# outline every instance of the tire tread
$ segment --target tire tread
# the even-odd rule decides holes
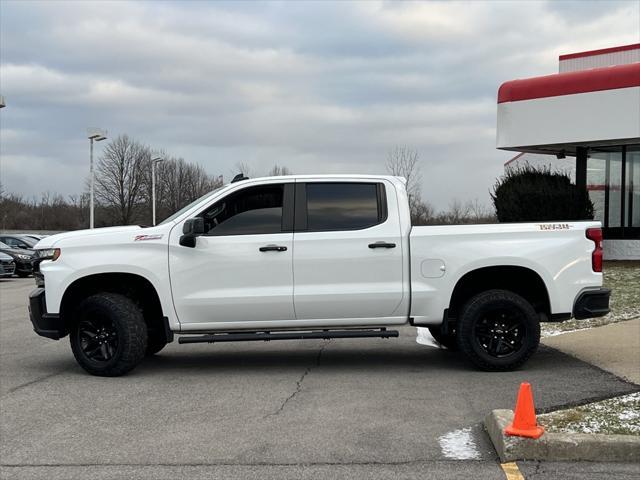
[[[479,368],[486,371],[508,371],[516,369],[523,365],[536,351],[539,345],[540,333],[540,326],[537,315],[533,307],[527,300],[513,292],[506,290],[493,289],[478,294],[471,298],[462,308],[457,331],[457,340],[458,348]],[[479,355],[472,347],[471,329],[474,316],[483,305],[492,301],[512,302],[522,309],[532,327],[528,344],[523,352],[510,362],[492,362]]]
[[[124,337],[118,339],[124,346],[122,354],[113,365],[103,368],[98,368],[86,362],[78,351],[74,339],[75,335],[71,333],[70,337],[73,353],[79,364],[89,373],[99,376],[120,376],[130,371],[138,365],[145,356],[147,348],[147,327],[140,309],[133,300],[123,295],[115,293],[98,293],[84,299],[78,306],[77,312],[90,305],[94,308],[103,308],[112,313],[124,332]]]

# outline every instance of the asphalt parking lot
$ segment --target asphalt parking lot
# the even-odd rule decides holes
[[[521,371],[505,373],[478,372],[453,353],[415,344],[415,328],[402,328],[400,339],[367,339],[197,345],[171,345],[123,378],[90,377],[74,362],[67,339],[52,341],[34,335],[27,317],[27,294],[33,287],[33,279],[0,280],[0,452],[2,478],[153,478],[460,478],[472,475],[478,478],[505,479],[491,444],[479,425],[491,408],[513,408],[518,384],[526,380],[533,384],[538,408],[551,409],[638,390],[636,386],[545,346]],[[519,467],[526,478],[638,478],[638,464],[546,464],[522,462]]]

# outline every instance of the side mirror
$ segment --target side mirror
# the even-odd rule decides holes
[[[180,245],[187,247],[194,248],[196,244],[196,237],[200,235],[204,234],[204,219],[200,217],[197,217],[186,220],[183,226],[183,235],[181,236],[179,241]]]

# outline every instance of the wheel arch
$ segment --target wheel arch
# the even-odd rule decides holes
[[[73,322],[75,308],[83,299],[93,294],[103,292],[118,293],[126,296],[138,304],[142,312],[148,329],[165,335],[168,342],[172,340],[166,317],[156,288],[148,279],[135,273],[115,272],[89,274],[74,280],[65,290],[60,303],[60,315],[68,332]]]
[[[484,291],[495,289],[508,290],[521,296],[531,303],[535,311],[551,319],[551,302],[549,292],[541,275],[531,268],[514,265],[498,265],[477,268],[466,273],[458,280],[452,292],[448,308],[448,317],[456,319],[463,305],[472,297]]]

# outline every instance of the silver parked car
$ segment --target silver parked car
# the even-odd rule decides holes
[[[26,249],[32,249],[38,243],[40,239],[35,239],[28,235],[16,234],[0,234],[0,242],[1,242],[13,248]]]
[[[10,277],[14,274],[15,270],[15,263],[12,257],[4,253],[0,252],[0,278],[5,278]]]

